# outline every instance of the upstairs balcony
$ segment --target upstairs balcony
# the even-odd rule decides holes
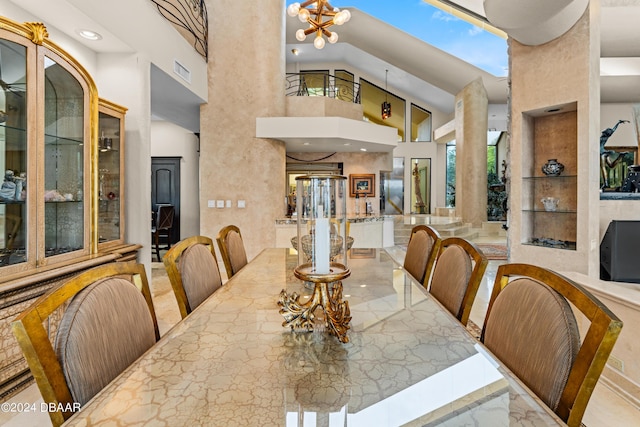
[[[363,108],[361,102],[359,84],[347,78],[326,73],[305,72],[287,74],[285,84],[285,117],[274,117],[256,118],[256,137],[281,140],[285,142],[287,152],[353,152],[357,151],[378,152],[391,152],[397,145],[398,137],[396,128],[374,124],[364,120]]]

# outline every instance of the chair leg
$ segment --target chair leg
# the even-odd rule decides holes
[[[157,231],[155,234],[155,251],[156,257],[158,262],[161,262],[159,251],[159,234]]]

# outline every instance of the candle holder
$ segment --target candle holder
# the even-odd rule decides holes
[[[292,330],[300,330],[313,331],[316,308],[321,307],[324,313],[324,323],[328,331],[344,343],[348,342],[347,332],[351,318],[348,302],[342,300],[342,280],[351,275],[347,265],[348,240],[346,234],[346,216],[345,177],[333,175],[325,176],[297,176],[297,244],[293,244],[298,250],[298,265],[294,270],[295,276],[308,284],[313,284],[313,293],[309,301],[302,304],[299,300],[300,296],[295,292],[290,295],[282,289],[279,300],[280,312],[285,319],[282,326],[290,326]]]

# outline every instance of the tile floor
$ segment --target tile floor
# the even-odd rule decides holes
[[[620,397],[604,384],[598,383],[583,419],[583,424],[587,427],[627,427],[640,426],[640,410]],[[162,263],[152,263],[152,290],[161,334],[163,334],[180,320],[178,308]],[[473,306],[470,318],[478,325],[482,325],[497,267],[505,261],[490,261],[483,281]],[[47,414],[37,411],[33,413],[12,413],[0,412],[0,426],[10,427],[45,426],[50,424]],[[42,400],[36,386],[32,385],[12,399],[11,402],[29,403],[34,402],[38,409]],[[402,264],[404,257],[404,250],[399,247],[389,248],[390,254]],[[480,237],[474,240],[478,243],[497,243],[495,238]],[[225,267],[221,266],[222,273]]]

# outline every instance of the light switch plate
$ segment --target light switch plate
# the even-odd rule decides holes
[[[232,207],[232,203],[231,200],[226,200],[226,206],[227,208],[231,208]]]
[[[215,200],[208,200],[208,202],[207,206],[210,208],[214,208],[215,206]]]
[[[246,207],[245,200],[238,200],[237,204],[238,208],[244,208]]]
[[[224,200],[217,200],[216,203],[216,207],[219,208],[224,208]]]

